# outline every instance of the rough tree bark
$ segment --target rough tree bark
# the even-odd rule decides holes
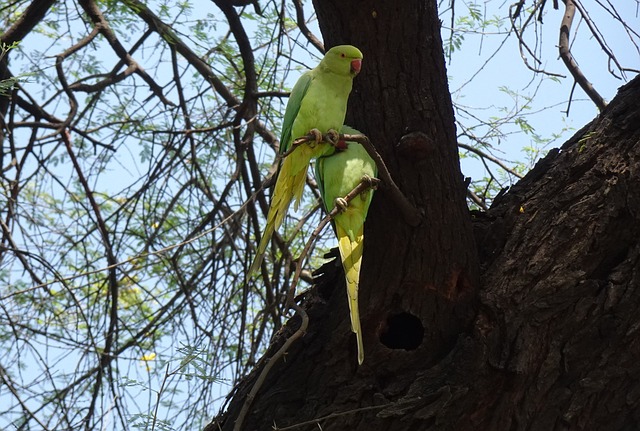
[[[375,198],[366,227],[361,296],[366,362],[358,368],[339,266],[326,264],[321,282],[303,300],[311,321],[306,335],[292,346],[284,360],[275,365],[254,401],[243,430],[283,429],[322,430],[526,430],[637,429],[640,425],[640,313],[640,243],[640,78],[626,85],[600,116],[562,147],[549,153],[523,180],[494,202],[489,212],[475,215],[473,225],[478,248],[474,244],[464,204],[464,192],[456,156],[453,117],[447,89],[435,2],[380,2],[318,2],[316,8],[327,46],[348,41],[363,48],[365,60],[351,99],[349,122],[367,133],[379,150],[401,188],[424,214],[422,225],[413,228],[402,221],[381,190]],[[207,429],[231,430],[245,398],[266,360],[237,388],[226,409]],[[294,317],[278,335],[265,359],[269,357],[300,324]],[[481,282],[477,282],[476,250],[480,258]]]

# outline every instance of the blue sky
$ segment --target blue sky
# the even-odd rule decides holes
[[[543,25],[526,31],[524,37],[531,48],[538,42],[537,55],[542,62],[538,67],[567,77],[553,80],[528,69],[521,57],[516,38],[512,35],[500,47],[506,36],[496,28],[487,28],[487,34],[466,34],[461,51],[454,53],[447,67],[450,80],[450,88],[454,102],[473,107],[478,116],[485,118],[501,115],[501,108],[512,104],[511,96],[500,89],[505,87],[527,96],[535,94],[527,121],[541,137],[549,137],[557,133],[560,137],[541,150],[545,150],[562,145],[569,137],[598,114],[598,109],[579,87],[575,89],[568,117],[566,113],[572,85],[574,81],[558,54],[558,35],[564,7],[560,1],[561,10],[553,10],[552,5],[548,2]],[[573,22],[571,36],[571,47],[574,57],[585,74],[602,96],[609,102],[615,95],[618,88],[626,82],[615,77],[608,71],[608,58],[591,34],[585,22],[577,14]],[[628,32],[596,1],[585,1],[583,5],[623,67],[640,70],[640,55],[637,47],[630,41]],[[523,160],[527,156],[521,149],[532,144],[531,136],[523,133],[515,133],[498,142],[491,142],[505,158],[511,160]],[[640,21],[638,17],[638,1],[615,2],[615,6],[632,29],[640,30]],[[494,2],[478,3],[478,7],[486,17],[505,13],[510,4]],[[482,168],[479,162],[467,159],[461,161],[464,174],[475,177],[482,174]],[[444,28],[442,38],[448,38],[450,14],[446,11],[442,16]],[[456,15],[460,16],[466,14],[463,6],[457,3]],[[627,79],[633,78],[634,73],[626,72]],[[534,64],[531,56],[527,56],[529,63]],[[640,38],[634,37],[637,44]]]

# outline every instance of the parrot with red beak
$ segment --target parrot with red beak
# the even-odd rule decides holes
[[[361,70],[363,55],[359,49],[350,45],[340,45],[330,49],[316,67],[301,76],[293,88],[288,101],[283,121],[279,152],[281,156],[286,155],[281,160],[267,218],[267,223],[258,247],[256,256],[250,269],[250,274],[257,272],[262,262],[265,251],[273,234],[282,224],[291,202],[295,198],[294,209],[298,208],[306,181],[308,168],[311,160],[334,153],[338,132],[344,124],[348,98],[352,88],[353,79]],[[292,150],[292,141],[309,134],[315,135],[315,142],[304,143]],[[333,143],[323,141],[322,136],[328,134],[337,137]]]

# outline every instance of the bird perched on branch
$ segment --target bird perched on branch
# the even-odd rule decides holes
[[[362,257],[364,236],[363,227],[373,195],[373,180],[377,175],[377,168],[375,163],[362,145],[356,142],[347,142],[347,148],[336,152],[331,155],[321,157],[317,160],[315,172],[316,179],[326,210],[330,213],[336,204],[341,210],[333,219],[346,281],[352,331],[356,334],[358,350],[358,363],[362,364],[364,357],[362,334],[359,316],[358,295],[360,269]],[[343,197],[356,188],[361,181],[369,181],[370,188],[354,198],[348,203],[343,202]],[[344,134],[362,134],[358,130],[345,126],[340,131]]]
[[[259,269],[267,246],[273,234],[281,225],[291,202],[295,198],[295,209],[298,208],[307,176],[308,166],[312,159],[332,153],[335,149],[332,144],[323,141],[322,135],[330,133],[337,137],[337,132],[343,126],[348,98],[352,88],[353,78],[360,72],[363,55],[359,49],[350,45],[342,45],[331,48],[317,66],[300,77],[292,90],[285,112],[279,150],[282,159],[279,166],[275,188],[272,197],[266,226],[257,250],[256,256],[250,270],[250,275]],[[315,136],[315,141],[292,147],[293,140],[311,133]]]

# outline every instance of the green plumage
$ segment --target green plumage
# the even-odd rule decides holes
[[[359,315],[358,300],[359,279],[364,237],[363,228],[373,194],[373,188],[352,199],[347,208],[335,216],[334,221],[343,266],[345,274],[350,311],[352,331],[356,334],[358,346],[358,363],[362,364],[364,357],[362,334]],[[374,162],[361,144],[354,142],[347,142],[347,149],[318,159],[316,165],[316,178],[325,207],[329,213],[333,208],[337,198],[342,198],[354,189],[365,175],[375,179],[378,171]],[[360,134],[360,132],[345,125],[340,132],[344,134]]]
[[[280,147],[280,153],[284,154],[291,148],[293,140],[308,134],[311,129],[316,129],[325,134],[332,129],[338,131],[343,126],[348,98],[351,91],[353,79],[360,70],[362,54],[357,48],[349,45],[343,45],[332,48],[328,51],[318,66],[302,75],[293,88],[284,116]],[[255,259],[250,269],[250,274],[257,271],[262,261],[264,253],[272,235],[281,225],[291,202],[295,198],[295,209],[299,205],[306,180],[309,163],[313,159],[333,152],[334,148],[328,142],[302,144],[281,161],[264,232],[259,245]]]

